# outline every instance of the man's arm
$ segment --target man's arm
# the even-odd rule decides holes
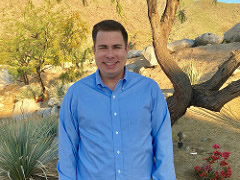
[[[75,116],[76,113],[73,108],[74,107],[72,91],[74,89],[72,88],[71,87],[65,96],[61,106],[59,124],[59,159],[58,163],[57,168],[59,175],[59,179],[62,180],[77,180],[77,173],[78,153],[78,149],[80,137],[79,138],[78,126],[78,122],[76,117]]]
[[[155,85],[158,86],[154,89],[153,96],[152,122],[152,126],[153,146],[153,152],[155,160],[156,160],[153,167],[152,176],[153,180],[176,180],[173,157],[172,133],[171,128],[171,122],[169,113],[165,99],[160,89],[157,84]]]

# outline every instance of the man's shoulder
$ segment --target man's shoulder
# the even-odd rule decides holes
[[[95,78],[95,73],[92,74],[87,76],[77,81],[72,85],[71,85],[70,89],[76,89],[78,90],[89,87],[92,88],[95,86],[96,79]]]
[[[141,82],[145,84],[154,86],[158,86],[157,82],[154,80],[150,78],[134,72],[130,72],[129,70],[129,75],[130,79],[136,82],[140,82],[139,83]]]

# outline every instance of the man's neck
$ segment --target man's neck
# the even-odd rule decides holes
[[[103,79],[103,83],[110,89],[113,91],[115,88],[117,84],[120,79],[119,78],[117,79]]]

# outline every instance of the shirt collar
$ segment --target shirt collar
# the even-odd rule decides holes
[[[96,74],[96,84],[97,86],[101,85],[102,87],[106,87],[106,86],[103,82],[101,78],[99,69],[97,69]],[[125,73],[123,79],[123,87],[124,85],[129,79],[129,72],[126,66],[124,67]]]

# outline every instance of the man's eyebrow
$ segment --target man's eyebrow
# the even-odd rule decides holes
[[[122,47],[124,45],[120,44],[115,44],[112,46],[117,47]]]
[[[107,45],[101,44],[96,47],[107,47]]]

